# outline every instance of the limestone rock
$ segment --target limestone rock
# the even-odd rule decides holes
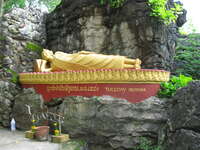
[[[64,132],[68,132],[72,137],[77,137],[85,139],[91,144],[108,145],[114,149],[119,148],[132,148],[138,143],[139,137],[143,136],[147,136],[152,138],[155,142],[159,135],[162,131],[164,129],[167,118],[164,107],[164,102],[155,97],[151,97],[143,102],[134,104],[130,103],[125,100],[121,100],[117,99],[107,96],[101,97],[95,97],[89,98],[77,97],[73,97],[65,98],[63,102],[59,107],[58,111],[64,114],[65,119],[62,128]]]
[[[12,114],[12,107],[14,103],[14,97],[17,93],[18,92],[18,88],[15,84],[5,81],[0,80],[0,125],[3,125],[4,127],[8,127],[10,126],[10,122]]]
[[[199,114],[200,106],[200,81],[195,81],[197,82],[191,82],[188,86],[181,89],[177,91],[176,95],[173,97],[171,106],[169,111],[169,115],[171,123],[173,130],[176,130],[180,128],[195,128],[199,126],[200,124],[200,116],[199,118],[200,112]]]
[[[26,49],[26,43],[31,42],[35,43],[42,46],[45,46],[46,42],[45,18],[46,13],[36,7],[29,5],[31,6],[27,6],[24,8],[14,8],[10,11],[3,15],[2,20],[0,24],[1,35],[5,38],[4,40],[0,40],[0,55],[2,59],[1,63],[3,67],[9,68],[16,71],[17,72],[24,72],[33,71],[33,62],[35,59],[40,57],[38,52],[33,51],[29,50]]]
[[[171,105],[169,107],[169,122],[171,131],[169,135],[170,135],[168,139],[168,145],[167,150],[190,150],[188,149],[195,150],[199,150],[200,148],[200,143],[199,145],[200,137],[199,131],[200,121],[200,117],[199,113],[200,107],[200,81],[193,81],[186,87],[179,89],[176,94],[172,99],[171,101]]]
[[[170,140],[170,146],[165,149],[168,150],[199,150],[200,148],[200,136],[199,132],[196,132],[191,130],[185,129],[187,130],[181,129],[179,130],[178,130],[173,134],[171,135]]]
[[[161,23],[153,17],[150,17],[150,10],[146,1],[142,0],[131,0],[126,2],[124,6],[118,9],[114,9],[107,7],[102,7],[97,1],[85,0],[66,0],[61,2],[61,5],[53,12],[48,15],[47,20],[47,45],[49,49],[62,51],[70,53],[82,50],[87,50],[107,54],[117,54],[135,58],[139,58],[142,60],[144,68],[152,68],[167,69],[169,70],[172,63],[175,52],[177,25],[180,26],[184,24],[183,18],[186,16],[186,12],[179,16],[178,23],[167,26]],[[173,1],[171,0],[169,4],[173,6]]]
[[[182,14],[179,15],[177,21],[177,26],[180,27],[185,23],[187,22],[187,18],[186,17],[187,11],[184,9],[183,8]]]
[[[37,123],[41,122],[40,121],[43,121],[41,117],[41,120],[37,117],[37,114],[40,114],[42,111],[44,107],[43,106],[43,100],[41,96],[41,95],[35,93],[34,89],[28,88],[30,89],[23,89],[15,98],[15,104],[13,108],[13,115],[16,121],[16,124],[17,128],[21,129],[26,130],[30,129],[31,125],[31,120],[33,119],[30,115],[28,110],[27,105],[29,105],[31,109],[30,108],[31,114],[35,114],[34,116]]]

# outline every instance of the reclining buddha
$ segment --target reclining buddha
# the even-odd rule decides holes
[[[107,95],[128,100],[130,102],[134,103],[142,101],[147,98],[151,96],[155,96],[160,86],[159,82],[164,82],[169,80],[170,73],[162,70],[144,69],[140,69],[141,61],[138,59],[130,59],[124,56],[118,56],[98,54],[93,52],[83,51],[77,52],[79,53],[69,54],[62,52],[57,52],[53,53],[51,50],[44,49],[42,53],[42,59],[37,59],[35,65],[35,72],[27,73],[21,73],[19,76],[19,80],[23,87],[28,88],[35,88],[38,93],[42,95],[45,101],[50,101],[54,98],[70,96],[86,96],[86,97]]]
[[[75,70],[96,69],[125,69],[129,68],[136,69],[140,69],[141,61],[138,59],[130,59],[124,56],[114,55],[108,55],[98,54],[94,52],[85,51],[81,51],[77,53],[71,54],[64,53],[59,51],[54,54],[51,50],[44,49],[42,53],[42,59],[37,59],[34,68],[36,72],[51,72],[60,71]]]

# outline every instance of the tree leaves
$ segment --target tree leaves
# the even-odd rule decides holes
[[[7,11],[8,11],[14,7],[18,7],[22,8],[26,6],[25,5],[26,0],[7,0],[6,2],[5,0],[4,6],[4,10]]]
[[[174,57],[176,64],[176,69],[174,72],[175,75],[183,74],[184,75],[193,77],[193,79],[200,79],[200,35],[196,34],[190,34],[187,38],[183,39],[179,39],[178,45],[176,49],[176,56]]]
[[[188,86],[186,85],[193,80],[192,77],[188,77],[183,75],[178,76],[180,77],[173,76],[170,80],[169,82],[165,82],[161,83],[161,89],[158,94],[159,97],[162,98],[169,98],[173,96],[176,92],[176,90],[182,87]]]
[[[182,6],[178,4],[174,3],[174,7],[172,8],[168,8],[167,10],[167,0],[148,0],[148,3],[151,8],[152,13],[151,11],[150,17],[151,16],[153,16],[157,18],[163,22],[167,25],[171,23],[171,22],[175,22],[178,16],[182,11]]]

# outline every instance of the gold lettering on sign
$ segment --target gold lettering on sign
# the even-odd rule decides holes
[[[47,92],[51,92],[55,91],[66,92],[70,93],[71,92],[94,92],[99,91],[99,88],[95,86],[75,86],[63,85],[65,86],[61,85],[55,85],[51,86],[47,86]]]
[[[105,90],[108,92],[146,92],[146,88],[122,88],[114,87],[116,88],[109,87],[105,87]]]
[[[126,92],[127,90],[127,88],[115,88],[109,87],[105,87],[105,90],[108,92]]]

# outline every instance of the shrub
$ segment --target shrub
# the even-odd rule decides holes
[[[158,94],[158,97],[163,98],[169,98],[173,96],[176,92],[176,90],[182,87],[188,86],[187,85],[188,83],[192,81],[192,77],[187,77],[183,75],[178,76],[180,77],[173,76],[170,80],[169,82],[165,82],[161,83],[161,89]]]
[[[150,15],[155,17],[159,19],[161,21],[168,25],[169,24],[172,22],[175,22],[178,16],[178,14],[182,13],[182,6],[176,3],[174,3],[174,7],[172,8],[167,8],[167,1],[169,0],[148,0],[148,3],[151,8],[151,13]]]

